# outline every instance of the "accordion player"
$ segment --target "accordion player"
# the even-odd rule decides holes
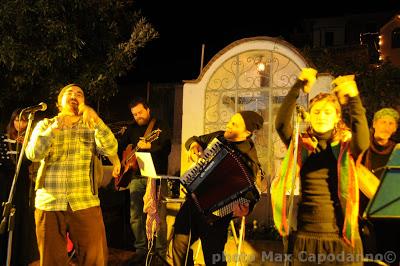
[[[186,199],[176,215],[174,226],[172,253],[173,265],[183,265],[187,262],[186,258],[191,258],[190,245],[200,238],[206,266],[217,263],[212,259],[217,253],[222,256],[227,239],[229,224],[233,217],[238,217],[248,215],[259,198],[259,194],[254,184],[257,175],[261,170],[255,145],[251,138],[253,131],[260,129],[263,124],[263,118],[254,111],[243,111],[233,115],[226,126],[226,131],[219,131],[199,136],[194,136],[186,141],[185,146],[192,161],[196,161],[199,156],[203,159],[201,163],[183,174],[181,182],[188,192]],[[227,265],[221,262],[217,265]],[[189,263],[192,264],[192,258]]]
[[[251,167],[251,163],[231,144],[221,137],[215,137],[207,146],[201,159],[191,168],[185,172],[181,179],[182,184],[190,195],[196,206],[203,215],[208,216],[212,214],[219,217],[223,217],[233,212],[234,203],[245,204],[253,204],[260,199],[259,192],[255,184],[255,179]]]

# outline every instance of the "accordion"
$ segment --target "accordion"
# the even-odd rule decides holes
[[[192,198],[199,211],[206,216],[212,214],[221,217],[231,214],[234,203],[250,203],[249,197],[253,200],[258,201],[260,197],[260,193],[255,185],[253,173],[249,166],[244,159],[242,154],[229,144],[221,141],[217,138],[214,138],[204,151],[204,155],[203,159],[190,169],[185,172],[181,178],[181,182]]]

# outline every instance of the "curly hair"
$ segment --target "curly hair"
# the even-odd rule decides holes
[[[345,123],[342,119],[342,109],[338,99],[335,94],[329,93],[319,93],[319,94],[312,98],[310,101],[309,107],[309,111],[311,110],[314,105],[318,102],[325,100],[333,105],[336,111],[337,116],[339,117],[339,121],[338,122],[334,127],[332,134],[332,137],[333,141],[339,141],[348,140],[348,138],[351,138],[351,131],[350,129]],[[313,129],[312,131],[311,125],[307,130],[308,133],[312,134]]]

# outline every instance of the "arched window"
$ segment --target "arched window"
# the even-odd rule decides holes
[[[295,60],[293,54],[284,50],[284,46],[279,43],[275,43],[274,50],[267,46],[265,49],[251,49],[240,52],[227,59],[215,69],[209,79],[205,89],[205,103],[204,132],[209,133],[218,130],[224,129],[231,116],[238,112],[245,110],[250,110],[255,111],[262,115],[264,119],[264,124],[263,129],[258,132],[255,141],[259,160],[265,172],[270,173],[272,178],[275,174],[286,151],[285,147],[279,138],[274,128],[274,122],[277,111],[285,96],[297,79],[297,75],[302,69]],[[306,106],[308,101],[308,94],[301,93],[299,100],[299,104]]]
[[[392,42],[392,49],[396,48],[400,48],[400,28],[395,28],[392,32],[391,38]]]

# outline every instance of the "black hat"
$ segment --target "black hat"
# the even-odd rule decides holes
[[[264,121],[262,116],[257,113],[253,111],[242,111],[238,113],[242,116],[242,117],[245,123],[246,129],[251,132],[252,132],[261,128],[262,128]]]

